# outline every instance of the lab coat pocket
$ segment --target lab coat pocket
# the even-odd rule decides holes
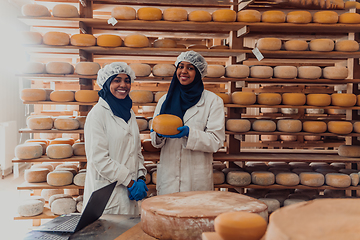
[[[114,208],[112,207],[118,206],[120,201],[118,197],[117,198],[118,192],[117,188],[119,187],[115,187],[115,188],[112,193],[108,202],[105,209]],[[99,189],[109,184],[110,184],[110,182],[106,180],[95,180],[95,190]]]

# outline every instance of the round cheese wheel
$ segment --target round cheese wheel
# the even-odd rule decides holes
[[[105,34],[98,36],[96,40],[96,44],[99,46],[104,47],[119,47],[122,45],[122,41],[121,37],[116,35],[110,34]]]
[[[34,143],[27,143],[25,144],[21,144],[16,146],[15,149],[15,157],[17,157],[19,159],[33,159],[41,157],[43,153],[43,148],[40,144]]]
[[[57,117],[54,122],[54,128],[55,128],[59,130],[73,130],[78,129],[80,124],[79,123],[77,119],[68,117]]]
[[[300,179],[298,175],[295,173],[287,172],[284,172],[276,174],[276,183],[281,185],[288,186],[294,186],[299,184],[300,183]]]
[[[98,91],[96,90],[79,90],[77,91],[76,91],[74,96],[76,101],[79,102],[97,102],[99,98]]]
[[[331,79],[344,79],[348,77],[348,68],[346,67],[325,67],[323,70],[323,74],[324,78]]]
[[[146,119],[144,118],[136,118],[136,121],[138,125],[139,129],[139,131],[143,131],[147,129],[148,127],[148,123]]]
[[[226,122],[226,129],[230,131],[237,132],[246,132],[250,130],[251,124],[249,120],[245,119],[228,119]]]
[[[357,41],[353,40],[339,40],[341,41],[337,41],[335,45],[335,50],[338,51],[343,51],[347,52],[358,51],[359,49],[359,43]]]
[[[254,78],[271,78],[273,75],[273,68],[269,66],[252,66],[250,69],[250,76]]]
[[[63,90],[56,90],[52,92],[51,92],[50,96],[50,100],[56,102],[71,102],[75,100],[75,93],[73,91]]]
[[[29,183],[33,183],[46,182],[47,176],[48,173],[50,172],[49,169],[45,168],[35,168],[33,169],[26,169],[24,172],[24,177],[25,181]]]
[[[356,104],[357,98],[355,94],[345,93],[333,93],[331,96],[331,104],[335,106],[348,107],[354,106]]]
[[[312,16],[310,12],[306,11],[291,11],[293,12],[289,12],[286,16],[286,22],[291,23],[310,23],[312,20]]]
[[[236,210],[239,211],[257,213],[267,221],[267,205],[250,197],[235,193],[219,191],[191,191],[189,192],[182,192],[151,197],[143,201],[141,207],[141,222],[143,231],[153,237],[165,239],[185,239],[190,240],[201,239],[201,232],[214,231],[214,220],[218,215],[222,213]]]
[[[142,145],[144,151],[149,152],[160,152],[161,148],[155,148],[151,143],[151,139],[145,139],[141,141]]]
[[[24,142],[27,143],[33,143],[33,142],[37,143],[41,143],[41,142],[46,144],[46,146],[50,144],[48,143],[51,142],[47,139],[28,139]]]
[[[145,20],[154,21],[161,20],[162,18],[162,12],[159,8],[151,7],[142,7],[137,10],[137,16],[139,20]]]
[[[356,8],[357,2],[353,1],[346,1],[344,7],[345,9]]]
[[[74,68],[73,65],[67,62],[48,62],[46,65],[46,72],[50,74],[71,74],[74,72]]]
[[[308,43],[304,40],[289,40],[284,43],[284,46],[285,50],[292,51],[304,51],[308,49]]]
[[[76,186],[84,186],[85,184],[86,172],[81,172],[77,174],[76,174],[73,179],[73,181]]]
[[[47,183],[52,186],[63,186],[70,185],[73,181],[73,175],[71,172],[67,171],[54,171],[47,174]]]
[[[140,77],[146,77],[150,75],[151,73],[151,66],[149,64],[139,63],[133,63],[129,64],[130,68],[135,72],[135,76]]]
[[[36,62],[27,62],[24,67],[22,71],[23,73],[28,74],[40,74],[45,73],[45,65],[44,63]]]
[[[154,98],[154,102],[158,102],[162,96],[163,96],[168,93],[165,91],[158,91],[160,92],[156,92]]]
[[[264,186],[268,186],[274,184],[275,182],[275,176],[272,172],[262,171],[255,171],[251,173],[252,183],[258,185]]]
[[[73,154],[76,156],[84,156],[86,155],[85,148],[85,143],[83,142],[79,142],[72,145],[73,150]]]
[[[281,49],[282,44],[280,39],[276,38],[259,38],[257,42],[257,46],[259,50],[266,50],[277,51]]]
[[[77,116],[76,118],[79,122],[79,128],[82,129],[83,129],[85,124],[86,118],[86,116]]]
[[[356,13],[353,13],[348,12],[341,14],[339,17],[339,23],[352,24],[356,24],[360,23],[360,14]]]
[[[49,201],[49,205],[51,208],[51,205],[55,200],[63,198],[72,198],[72,196],[68,194],[65,193],[66,188],[64,191],[64,194],[55,194],[50,197],[48,203]]]
[[[338,155],[344,157],[356,157],[356,158],[360,157],[360,146],[358,145],[340,145],[338,149]]]
[[[187,21],[188,15],[187,10],[182,8],[176,7],[172,7],[174,8],[168,8],[163,11],[163,19],[167,21]]]
[[[349,175],[341,173],[327,173],[325,176],[325,183],[330,186],[335,187],[340,187],[345,188],[350,186],[351,184],[351,179]]]
[[[55,17],[68,18],[79,18],[80,16],[78,12],[78,10],[74,5],[66,4],[57,4],[53,7],[52,11],[52,15]]]
[[[280,208],[280,203],[277,199],[265,198],[259,198],[258,200],[263,202],[267,205],[268,209],[268,212],[269,214]]]
[[[293,66],[277,66],[273,68],[274,73],[274,77],[277,78],[286,78],[284,79],[296,78],[297,76],[297,67]]]
[[[74,139],[58,138],[57,138],[53,140],[50,140],[49,145],[58,144],[68,144],[73,145],[75,143]]]
[[[328,127],[328,131],[332,133],[339,134],[348,134],[352,132],[353,128],[352,124],[351,122],[343,121],[329,121],[327,125]]]
[[[247,9],[249,10],[242,10],[237,13],[237,21],[240,22],[260,22],[261,18],[261,13],[259,11],[255,10],[251,10]]]
[[[228,9],[217,9],[219,10],[215,10],[212,14],[212,20],[216,22],[235,22],[236,20],[236,12],[234,10]]]
[[[229,171],[231,172],[227,173],[226,178],[227,183],[233,186],[241,187],[242,186],[246,186],[251,184],[251,176],[248,172],[238,171]]]
[[[286,18],[286,14],[284,12],[276,10],[271,10],[273,11],[266,11],[262,13],[262,22],[273,23],[284,23]]]
[[[221,171],[214,169],[213,170],[213,181],[214,185],[219,185],[224,183],[225,181],[225,174]]]
[[[277,123],[277,129],[278,131],[287,132],[300,132],[302,129],[302,123],[300,120],[290,119],[279,119]]]
[[[224,104],[232,103],[231,102],[231,96],[229,94],[225,93],[216,93],[216,95],[217,95],[222,99]]]
[[[272,132],[276,130],[276,123],[274,121],[270,120],[255,120],[252,125],[252,129],[255,131],[268,132]],[[264,136],[266,135],[261,135]]]
[[[42,44],[42,35],[40,33],[36,32],[26,31],[27,32],[22,32],[22,40],[23,44],[35,45]]]
[[[52,195],[59,194],[63,194],[64,192],[64,190],[62,189],[42,189],[41,192],[41,197],[42,197],[46,200],[44,201],[49,201],[49,200]]]
[[[178,132],[177,128],[183,126],[182,120],[178,117],[174,115],[166,114],[162,114],[155,117],[152,122],[152,127],[155,132],[164,135],[174,135],[179,133],[179,130]]]
[[[360,122],[354,122],[353,124],[353,128],[354,132],[360,133]]]
[[[327,94],[308,94],[306,99],[307,105],[318,106],[326,106],[330,105],[331,101],[331,96]]]
[[[71,44],[71,45],[78,46],[95,46],[96,44],[96,38],[91,34],[76,34],[72,35],[70,40]]]
[[[122,20],[135,20],[136,18],[136,11],[134,8],[126,6],[116,6],[118,7],[114,7],[111,12],[111,16],[115,18],[115,19]]]
[[[154,76],[166,77],[173,76],[174,72],[176,71],[176,67],[172,64],[155,64],[157,65],[153,66],[152,72]]]
[[[215,232],[219,234],[223,239],[228,240],[246,239],[247,240],[258,240],[262,238],[266,231],[267,223],[264,218],[257,214],[253,213],[239,211],[230,212],[222,213],[215,218],[214,223]]]
[[[277,105],[281,104],[281,99],[282,101],[281,95],[278,93],[261,93],[257,95],[257,103],[263,105]]]
[[[38,215],[42,213],[44,208],[44,202],[34,199],[28,199],[30,200],[25,200],[20,203],[17,209],[19,215],[23,217],[30,217]]]
[[[20,96],[21,100],[26,101],[45,101],[46,99],[46,91],[43,89],[23,89],[21,92]]]
[[[188,16],[188,20],[190,21],[199,22],[210,22],[212,19],[212,17],[210,13],[206,11],[202,10],[197,10],[190,12]]]
[[[55,169],[56,170],[60,169],[61,168],[66,168],[70,169],[68,168],[75,170],[73,171],[77,172],[78,168],[77,164],[73,163],[62,163],[58,165],[57,165]]]
[[[189,49],[207,49],[209,48],[205,45],[199,44],[194,44],[190,45],[186,48]]]
[[[303,123],[303,129],[305,132],[318,133],[322,133],[326,131],[327,129],[327,124],[325,122],[321,121],[306,121],[304,122]]]
[[[153,47],[158,48],[176,48],[177,46],[177,44],[175,40],[171,39],[155,39],[153,43]]]
[[[124,40],[124,45],[127,47],[138,47],[140,48],[149,47],[149,41],[147,37],[141,34],[132,34],[127,36],[126,36]]]
[[[309,49],[312,51],[322,51],[320,52],[333,51],[334,49],[334,45],[335,45],[333,40],[331,39],[314,39],[310,41],[309,45]]]
[[[75,72],[80,75],[96,75],[97,73],[100,69],[100,64],[99,64],[95,62],[78,62],[75,67]]]
[[[47,45],[62,46],[69,45],[70,41],[70,38],[68,34],[63,32],[46,32],[43,36],[43,43]]]
[[[306,101],[306,95],[303,93],[283,93],[282,96],[282,104],[289,105],[294,105],[296,106],[305,105]]]
[[[298,78],[311,79],[317,79],[321,77],[322,73],[322,71],[320,67],[316,66],[302,66],[298,67]]]
[[[245,78],[249,76],[250,72],[250,70],[248,66],[247,65],[243,65],[237,64],[239,65],[232,65],[226,66],[225,71],[225,75],[226,77],[239,78]]]
[[[61,215],[73,213],[76,211],[76,202],[74,199],[70,198],[61,198],[54,201],[51,206],[51,212],[55,214],[56,215]]]
[[[224,76],[225,74],[225,67],[222,65],[213,65],[209,64],[207,69],[207,73],[206,77],[214,78],[218,78]]]
[[[49,158],[60,159],[64,158],[68,158],[72,156],[73,154],[73,150],[70,144],[52,144],[47,147],[46,153]]]
[[[155,168],[155,172],[154,170],[151,175],[151,179],[154,184],[156,184],[157,180],[157,172]]]
[[[35,164],[31,166],[31,169],[48,169],[49,171],[50,172],[54,170],[54,166],[52,164],[46,163],[41,163],[39,164]],[[44,142],[43,144],[45,144]]]
[[[231,98],[232,96],[232,102],[236,104],[247,105],[251,105],[255,103],[256,101],[256,94],[253,92],[233,92]]]
[[[53,118],[50,116],[31,116],[27,118],[27,127],[33,130],[48,130],[52,129],[53,125]]]
[[[149,103],[153,102],[153,99],[154,97],[152,92],[148,90],[132,90],[129,94],[129,96],[135,104],[136,103]]]
[[[337,23],[339,18],[338,14],[334,11],[317,11],[319,12],[315,12],[313,16],[313,22],[316,23],[323,23],[332,24]]]
[[[324,185],[325,181],[324,175],[320,173],[314,172],[303,172],[299,174],[301,184],[306,186],[317,187]]]
[[[51,14],[47,8],[47,7],[44,6],[39,4],[26,4],[22,6],[21,11],[23,16],[30,17],[51,17]]]

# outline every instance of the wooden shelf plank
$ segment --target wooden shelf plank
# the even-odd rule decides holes
[[[338,134],[328,132],[320,133],[299,132],[292,133],[294,132],[282,132],[278,131],[268,132],[250,131],[246,132],[236,132],[226,131],[226,134],[237,135],[288,135],[307,136],[335,136],[350,137],[348,136],[355,137],[359,137],[360,135],[360,133]]]
[[[153,5],[166,6],[180,6],[187,7],[185,6],[194,7],[214,7],[229,6],[236,5],[239,3],[235,3],[228,0],[198,0],[194,2],[193,0],[184,0],[180,1],[174,0],[144,0],[137,2],[138,1],[124,0],[92,0],[94,4],[112,4],[133,5],[150,5],[155,6]]]
[[[41,219],[52,219],[57,217],[60,215],[57,215],[53,214],[48,206],[45,206],[42,214],[36,216],[26,217],[20,216],[18,215],[14,217],[14,220],[24,220]]]
[[[69,158],[58,159],[54,159],[50,158],[45,155],[42,156],[42,157],[34,159],[23,159],[13,158],[12,161],[13,163],[28,162],[28,163],[33,162],[87,162],[86,156],[73,156]]]
[[[322,106],[302,105],[264,105],[256,104],[250,105],[230,104],[225,104],[224,103],[225,107],[234,108],[288,108],[311,109],[343,109],[360,110],[360,106],[345,107],[335,106]]]
[[[85,102],[61,102],[45,101],[36,101],[32,102],[28,101],[23,101],[23,104],[42,104],[51,105],[49,104],[54,105],[87,105],[91,106],[97,104],[97,102],[91,102],[93,103]]]
[[[19,133],[75,133],[82,134],[84,133],[84,129],[68,130],[60,130],[56,129],[46,130],[37,130],[29,129],[25,128],[27,129],[19,129]]]
[[[222,184],[220,185],[214,185],[215,188],[246,188],[265,189],[319,189],[324,190],[324,189],[343,190],[360,190],[360,186],[352,186],[345,188],[341,188],[333,187],[326,185],[325,185],[318,187],[312,187],[303,185],[287,186],[275,184],[267,186],[263,186],[252,184],[246,186],[240,187],[233,186],[228,184]]]
[[[51,186],[45,182],[41,183],[31,183],[25,182],[17,186],[17,190],[25,190],[42,189],[84,189],[84,187],[82,186],[77,186],[73,184],[64,186]]]
[[[62,80],[60,81],[73,80],[78,80],[81,78],[89,79],[93,79],[95,80],[97,79],[97,75],[87,75],[69,74],[26,74],[17,74],[16,77],[25,78],[23,79],[39,80],[43,80],[41,81],[48,80],[57,81]]]

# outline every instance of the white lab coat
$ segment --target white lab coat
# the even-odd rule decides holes
[[[118,181],[106,207],[104,214],[139,214],[138,202],[129,200],[127,186],[131,180],[137,180],[138,177],[146,175],[146,170],[144,166],[144,159],[141,153],[141,144],[138,126],[134,112],[131,109],[131,117],[127,123],[122,119],[114,115],[105,99],[99,98],[98,102],[92,109],[87,116],[84,129],[85,141],[85,147],[87,159],[87,169],[84,193],[84,206],[86,205],[92,192],[114,181]]]
[[[188,137],[176,138],[161,138],[156,135],[156,131],[151,133],[152,143],[154,147],[161,148],[160,161],[157,167],[157,189],[158,195],[169,194],[169,193],[189,191],[200,191],[213,190],[213,170],[212,165],[213,157],[213,153],[223,146],[225,139],[225,126],[224,105],[222,99],[210,91],[204,90],[198,103],[187,110],[183,118],[184,125],[187,125],[190,129]],[[158,115],[162,105],[166,97],[166,95],[159,100],[154,113],[154,117]]]

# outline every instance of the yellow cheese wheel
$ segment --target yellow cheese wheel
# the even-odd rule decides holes
[[[207,49],[209,48],[205,45],[199,44],[194,44],[190,45],[186,48],[189,49]]]
[[[46,182],[47,180],[47,174],[50,172],[49,169],[45,168],[35,168],[33,169],[26,169],[24,172],[24,177],[25,181],[29,183],[33,183]]]
[[[304,40],[289,40],[284,43],[284,46],[285,50],[292,51],[304,51],[308,49],[308,43]]]
[[[74,96],[76,101],[79,102],[97,102],[99,98],[98,91],[96,90],[79,90],[75,92],[75,96]]]
[[[237,21],[240,22],[260,22],[261,18],[261,13],[259,11],[255,10],[242,10],[237,13]]]
[[[151,73],[151,66],[149,64],[139,63],[133,63],[129,64],[130,68],[135,72],[135,76],[138,77],[145,77],[150,75]]]
[[[274,121],[270,120],[255,120],[252,125],[253,130],[255,131],[268,132],[272,132],[276,130],[276,123]],[[264,136],[263,134],[262,136]]]
[[[310,23],[312,20],[312,16],[310,12],[306,11],[291,11],[293,12],[289,12],[286,16],[286,22],[291,23]]]
[[[73,145],[75,143],[74,139],[68,138],[69,139],[63,138],[57,138],[55,139],[50,141],[49,145],[60,144],[66,144]]]
[[[331,104],[331,96],[327,94],[308,94],[306,99],[307,105],[318,106],[327,106]]]
[[[153,47],[158,48],[176,48],[177,46],[177,44],[175,40],[171,39],[155,39],[153,43]]]
[[[339,17],[339,23],[353,24],[357,24],[360,23],[360,14],[356,13],[353,13],[348,12],[341,14]]]
[[[73,91],[65,90],[54,90],[50,95],[50,100],[56,102],[71,102],[75,100],[75,93]]]
[[[253,92],[233,92],[232,95],[232,102],[236,104],[246,105],[250,105],[255,103],[256,101],[256,94]]]
[[[323,70],[323,77],[329,79],[344,79],[348,77],[348,68],[346,67],[325,67]]]
[[[188,15],[187,10],[182,8],[176,7],[172,7],[174,8],[168,8],[163,11],[163,19],[167,21],[187,21]]]
[[[26,4],[22,6],[21,11],[23,16],[30,17],[51,17],[51,15],[49,11],[45,6],[38,4]]]
[[[315,13],[314,12],[313,18],[313,22],[317,23],[321,23],[332,24],[337,23],[339,18],[338,14],[334,11],[319,11]]]
[[[232,65],[226,66],[225,71],[225,75],[226,77],[239,78],[245,78],[249,76],[250,72],[250,70],[248,66],[247,65],[236,64]]]
[[[237,132],[246,132],[250,130],[251,126],[251,124],[249,120],[245,119],[228,119],[226,122],[226,129],[230,131]]]
[[[22,37],[22,39],[21,39],[23,44],[27,44],[34,45],[42,44],[42,35],[40,33],[36,32],[26,31],[21,33]]]
[[[67,62],[58,62],[52,61],[54,62],[48,62],[46,65],[46,72],[50,74],[72,74],[74,71],[74,66]]]
[[[331,104],[335,106],[348,107],[354,106],[356,104],[357,98],[355,94],[345,93],[335,93],[331,95]]]
[[[360,133],[360,122],[354,122],[353,124],[353,128],[354,132]]]
[[[323,52],[328,51],[333,51],[335,45],[333,40],[331,39],[314,39],[310,41],[309,45],[309,49],[312,51],[319,51]]]
[[[283,93],[282,96],[282,103],[286,105],[294,105],[298,106],[303,105],[306,103],[306,97],[304,93]]]
[[[207,69],[207,73],[206,77],[214,78],[218,78],[224,76],[225,74],[225,67],[223,65],[219,65],[209,64]]]
[[[271,78],[273,75],[273,68],[269,66],[252,66],[250,69],[250,76],[254,78]]]
[[[300,183],[303,185],[313,187],[318,187],[324,185],[325,181],[324,175],[320,173],[314,172],[301,172],[299,175],[300,179]]]
[[[220,97],[223,101],[224,105],[225,104],[231,103],[231,96],[229,94],[225,93],[216,93],[216,95]]]
[[[115,19],[122,20],[135,20],[136,18],[136,11],[134,8],[126,6],[117,6],[119,7],[114,7],[111,12],[111,16],[115,18]]]
[[[80,16],[78,12],[78,10],[74,5],[66,4],[57,4],[53,7],[52,11],[52,15],[55,17],[68,18],[79,18]]]
[[[302,129],[302,123],[300,120],[292,119],[279,119],[277,123],[277,129],[278,131],[287,132],[300,132]]]
[[[26,143],[30,143],[34,142],[38,143],[41,142],[46,144],[46,146],[49,145],[50,141],[47,139],[28,139],[24,142]]]
[[[276,38],[260,38],[259,40],[258,38],[257,46],[259,50],[266,50],[277,51],[281,49],[282,44],[280,39]]]
[[[282,101],[281,95],[278,93],[261,93],[257,95],[257,103],[263,105],[277,105],[281,104],[281,99]]]
[[[218,9],[220,10],[215,10],[212,14],[212,20],[216,22],[235,22],[236,20],[236,12],[234,10],[226,9]]]
[[[139,20],[145,20],[154,21],[161,20],[162,18],[162,12],[159,8],[151,7],[142,7],[137,10],[137,15]]]
[[[155,64],[157,65],[153,66],[152,72],[154,76],[166,77],[173,76],[174,73],[176,69],[174,65],[172,64]]]
[[[58,129],[59,130],[73,130],[78,129],[80,124],[79,123],[77,119],[70,117],[57,117],[54,122],[54,128]]]
[[[338,173],[327,173],[325,176],[325,183],[330,186],[335,187],[341,187],[343,188],[350,187],[351,183],[351,179],[349,175],[348,174]]]
[[[286,14],[284,12],[276,10],[272,10],[270,11],[266,11],[262,13],[262,22],[273,23],[284,23],[286,18]]]
[[[33,130],[47,130],[52,129],[53,125],[53,118],[49,116],[31,116],[27,118],[27,127]]]
[[[46,95],[47,95],[45,90],[43,89],[23,89],[21,92],[20,96],[21,100],[26,101],[45,101],[46,99]]]
[[[77,116],[76,118],[79,122],[80,126],[79,124],[79,128],[83,129],[85,124],[86,118],[86,116]]]
[[[71,44],[71,45],[78,46],[95,46],[96,44],[96,38],[91,34],[76,34],[72,35],[70,40]]]
[[[341,41],[337,41],[335,45],[335,50],[338,51],[346,51],[344,52],[358,51],[359,49],[359,43],[357,41],[353,40],[339,40]]]
[[[148,127],[148,123],[146,119],[142,117],[137,117],[136,120],[137,124],[139,128],[139,131],[143,131],[147,129]]]
[[[321,121],[306,121],[304,122],[303,123],[303,130],[306,132],[317,133],[321,133],[326,132],[327,128],[327,124],[325,122]]]
[[[299,184],[300,183],[300,179],[298,175],[299,174],[288,172],[281,172],[277,174],[276,173],[276,177],[275,182],[278,184],[286,186],[294,186]]]
[[[19,158],[20,159],[33,159],[41,157],[43,153],[43,149],[41,145],[36,143],[27,143],[25,144],[21,144],[16,146],[15,149],[15,157]]]
[[[78,62],[75,67],[75,72],[80,75],[96,75],[97,73],[100,69],[100,64],[99,64],[95,62]]]
[[[78,142],[80,143],[76,143],[72,145],[73,150],[73,154],[76,156],[84,156],[86,155],[85,148],[85,143],[83,142]]]
[[[352,132],[353,128],[353,126],[351,122],[343,121],[329,121],[328,124],[328,131],[332,133],[339,134],[348,134]]]
[[[132,90],[129,94],[129,96],[135,104],[136,103],[149,103],[153,102],[153,99],[154,97],[152,92],[148,90]]]
[[[358,145],[340,145],[338,149],[338,155],[344,157],[360,157],[360,146]]]
[[[178,117],[174,115],[166,114],[162,114],[155,117],[152,122],[152,127],[155,132],[164,135],[174,135],[179,133],[179,130],[178,132],[177,128],[183,126],[182,120]]]
[[[50,172],[47,176],[47,183],[51,186],[64,186],[69,185],[71,184],[73,179],[73,175],[71,172],[67,171],[52,171],[54,172]]]
[[[296,78],[297,76],[297,67],[293,66],[277,66],[273,68],[274,73],[274,77],[277,78],[286,78],[284,79]]]
[[[110,34],[105,34],[98,36],[96,40],[96,44],[99,46],[104,47],[119,47],[122,45],[122,41],[121,37],[116,35]]]
[[[275,176],[272,172],[264,171],[254,171],[251,173],[252,183],[254,184],[263,186],[267,186],[271,185],[275,183]]]
[[[70,41],[70,38],[68,34],[63,32],[48,32],[43,35],[43,43],[47,45],[62,46],[69,45]]]
[[[156,92],[154,96],[154,102],[158,102],[162,96],[163,96],[168,93],[165,91],[158,91],[160,92]]]
[[[267,228],[267,221],[262,217],[259,214],[242,211],[235,212],[230,212],[222,213],[215,218],[214,223],[214,227],[216,232],[225,240],[236,240],[240,239],[245,240],[260,240],[265,233]]]
[[[298,67],[298,78],[309,79],[317,79],[321,77],[322,73],[322,69],[320,67],[316,66],[302,66]]]
[[[355,1],[346,1],[344,5],[344,7],[345,9],[356,8],[357,4],[357,2]]]
[[[52,144],[47,147],[46,153],[49,158],[58,159],[68,158],[72,156],[73,154],[73,150],[71,145],[69,144]]]
[[[27,62],[22,70],[23,73],[26,74],[41,74],[46,72],[45,68],[45,64],[40,62]]]
[[[206,11],[202,10],[197,10],[190,12],[188,16],[188,20],[190,21],[199,22],[208,22],[212,20],[212,17],[210,13]]]
[[[147,37],[141,34],[132,34],[127,36],[126,36],[124,40],[124,45],[127,47],[149,47],[149,41]]]

